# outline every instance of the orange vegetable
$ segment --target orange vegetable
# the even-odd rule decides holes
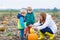
[[[7,21],[3,21],[2,24],[7,24]]]
[[[30,30],[30,34],[28,34],[28,40],[38,40],[38,36],[35,32],[34,34],[34,29],[31,28]]]
[[[0,31],[4,31],[5,30],[5,26],[0,26]]]
[[[28,40],[38,40],[38,35],[36,34],[29,34],[28,36]]]

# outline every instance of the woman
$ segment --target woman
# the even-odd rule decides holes
[[[37,27],[32,27],[35,29],[41,30],[40,31],[40,38],[38,39],[43,39],[44,38],[44,34],[49,36],[50,38],[49,37],[50,40],[54,38],[55,35],[54,34],[56,33],[57,29],[55,22],[52,20],[51,15],[48,14],[44,12],[41,12],[39,16],[39,18],[38,22],[33,25]]]

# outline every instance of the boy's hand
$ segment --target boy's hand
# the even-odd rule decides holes
[[[32,27],[32,24],[28,25],[31,27]]]

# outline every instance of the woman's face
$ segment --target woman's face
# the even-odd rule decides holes
[[[41,15],[38,17],[39,22],[40,21],[44,20],[43,19]]]

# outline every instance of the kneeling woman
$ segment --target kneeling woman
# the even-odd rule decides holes
[[[39,16],[39,18],[38,22],[33,25],[37,26],[32,28],[37,29],[41,30],[40,31],[40,38],[38,39],[43,39],[44,38],[44,34],[49,36],[51,40],[52,39],[53,39],[55,35],[56,31],[57,33],[57,28],[55,23],[52,18],[51,15],[48,14],[44,12],[41,12]]]

